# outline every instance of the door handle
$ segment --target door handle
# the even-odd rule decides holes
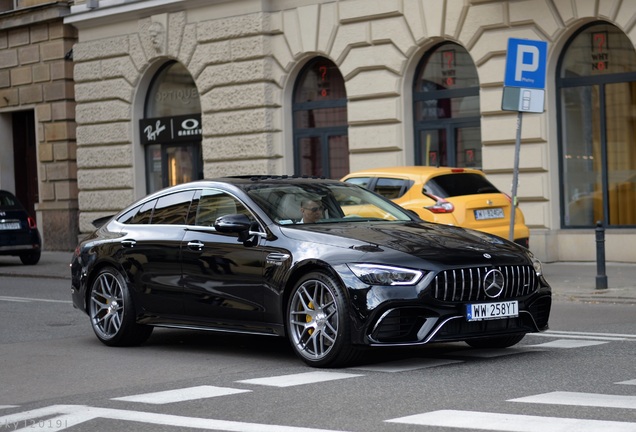
[[[291,255],[283,253],[274,252],[268,254],[266,259],[268,263],[281,263],[289,259]]]
[[[121,241],[121,245],[126,248],[132,248],[136,245],[136,241],[131,239],[127,239],[129,240],[123,240]]]
[[[187,247],[192,250],[201,251],[202,251],[204,247],[204,243],[203,243],[199,241],[191,241],[187,243]]]

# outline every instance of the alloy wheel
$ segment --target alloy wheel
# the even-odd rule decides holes
[[[110,339],[116,336],[121,328],[124,316],[124,295],[122,287],[119,281],[115,275],[109,272],[102,272],[94,282],[90,297],[90,318],[94,329],[102,339]]]
[[[290,303],[289,316],[289,326],[293,343],[298,353],[309,360],[319,360],[325,358],[335,346],[338,335],[339,323],[338,304],[332,291],[324,282],[314,279],[310,279],[301,284],[294,292]]]

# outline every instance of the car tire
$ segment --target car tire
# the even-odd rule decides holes
[[[34,265],[38,263],[40,259],[41,255],[41,251],[30,251],[32,252],[23,253],[19,255],[21,262],[25,265]]]
[[[468,340],[464,341],[471,347],[480,349],[487,348],[498,349],[503,348],[507,348],[517,344],[525,337],[525,334],[517,334],[513,335],[501,336],[494,337],[482,338]]]
[[[132,346],[139,345],[147,340],[153,331],[153,327],[137,324],[135,320],[134,304],[124,277],[116,269],[108,267],[101,270],[93,281],[90,289],[88,309],[91,325],[96,335],[101,342],[109,346]]]
[[[289,339],[293,349],[297,356],[307,364],[314,367],[342,367],[352,362],[357,358],[359,351],[351,345],[349,314],[349,306],[342,287],[334,278],[323,272],[312,272],[302,277],[295,285],[290,295],[287,310],[287,327]]]

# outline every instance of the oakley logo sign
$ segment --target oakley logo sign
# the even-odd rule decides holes
[[[162,144],[167,143],[171,144],[178,141],[194,142],[202,139],[202,126],[200,113],[187,115],[168,117],[140,119],[140,140],[142,144]]]
[[[491,269],[484,277],[484,291],[486,295],[491,298],[496,298],[500,296],[503,291],[504,287],[504,277],[500,270],[495,269]]]

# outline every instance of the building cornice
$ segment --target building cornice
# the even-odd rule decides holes
[[[15,28],[27,26],[44,22],[58,20],[68,16],[70,12],[69,2],[65,1],[55,1],[47,3],[16,9],[9,11],[0,13],[0,31]]]

